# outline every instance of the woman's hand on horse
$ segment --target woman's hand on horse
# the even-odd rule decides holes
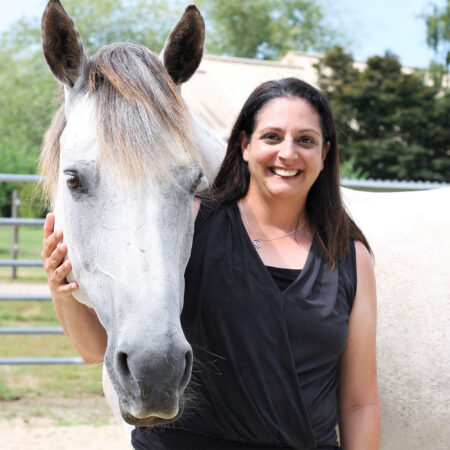
[[[63,261],[67,251],[67,246],[62,241],[63,236],[62,231],[54,231],[55,217],[53,213],[49,213],[46,218],[44,226],[43,249],[41,253],[44,269],[47,273],[50,290],[55,293],[71,295],[79,287],[75,282],[67,283],[66,278],[71,270],[71,264],[69,260]]]

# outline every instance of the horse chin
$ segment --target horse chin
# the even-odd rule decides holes
[[[129,413],[125,411],[121,408],[121,414],[124,421],[133,426],[138,427],[150,427],[158,425],[168,424],[173,422],[177,420],[181,416],[184,408],[180,407],[179,411],[173,418],[167,419],[162,418],[157,416],[150,416],[143,418],[138,418]]]

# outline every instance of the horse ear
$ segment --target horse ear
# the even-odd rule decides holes
[[[172,30],[167,40],[161,55],[163,63],[174,82],[178,85],[186,81],[194,74],[202,59],[205,34],[205,26],[204,21],[197,7],[193,5],[189,5],[181,18]]]
[[[55,77],[69,88],[72,88],[83,73],[83,71],[87,64],[87,56],[84,50],[81,38],[74,23],[65,10],[59,0],[49,0],[43,15],[41,28],[42,32],[42,41],[44,54],[46,61]]]

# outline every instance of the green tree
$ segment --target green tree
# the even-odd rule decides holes
[[[289,50],[296,50],[305,51],[309,50],[322,51],[331,47],[331,42],[336,42],[342,35],[328,23],[324,8],[316,0],[229,0],[225,1],[207,0],[198,0],[197,3],[205,15],[208,30],[207,51],[212,53],[232,56],[265,59],[278,59]]]
[[[0,37],[0,84],[2,88],[0,95],[0,149],[1,171],[8,173],[36,173],[37,159],[43,135],[56,106],[56,100],[58,96],[58,90],[52,78],[48,73],[40,56],[36,52],[32,53],[26,49],[19,54],[11,49],[4,40]],[[10,212],[11,192],[15,185],[2,183],[0,187],[0,215],[7,216]],[[24,204],[29,200],[24,199]]]
[[[450,163],[448,156],[450,141],[448,133],[450,113],[450,94],[424,83],[423,76],[417,73],[409,74],[402,73],[401,66],[396,56],[388,53],[370,58],[364,71],[354,70],[352,57],[344,52],[339,46],[325,54],[318,67],[321,88],[329,98],[336,118],[342,158],[373,178],[419,180],[449,181]]]
[[[441,86],[444,77],[449,74],[450,58],[450,0],[447,0],[446,5],[440,8],[435,4],[430,5],[433,12],[423,15],[427,29],[427,33],[426,40],[428,45],[434,50],[435,58],[430,64],[429,70],[432,79],[437,86]],[[448,84],[446,87],[449,88]]]

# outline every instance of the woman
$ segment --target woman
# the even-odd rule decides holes
[[[369,246],[363,234],[345,212],[340,198],[337,143],[332,114],[322,95],[315,88],[297,79],[289,78],[262,84],[249,96],[233,128],[224,162],[211,190],[195,200],[194,208],[197,215],[192,253],[185,275],[186,285],[182,324],[199,366],[192,374],[197,399],[171,428],[135,429],[132,442],[135,449],[333,449],[338,448],[335,426],[339,423],[342,449],[378,449],[380,412],[377,389],[375,346],[376,310],[375,282]],[[87,309],[75,319],[75,310],[80,309],[70,294],[77,286],[63,282],[71,267],[67,261],[58,269],[66,249],[55,244],[62,238],[52,234],[53,223],[50,215],[45,228],[43,257],[56,309],[63,326],[84,358],[91,363],[102,360],[106,345],[106,336],[94,313]],[[88,340],[83,340],[83,326],[90,329]],[[97,336],[92,347],[92,328]]]

